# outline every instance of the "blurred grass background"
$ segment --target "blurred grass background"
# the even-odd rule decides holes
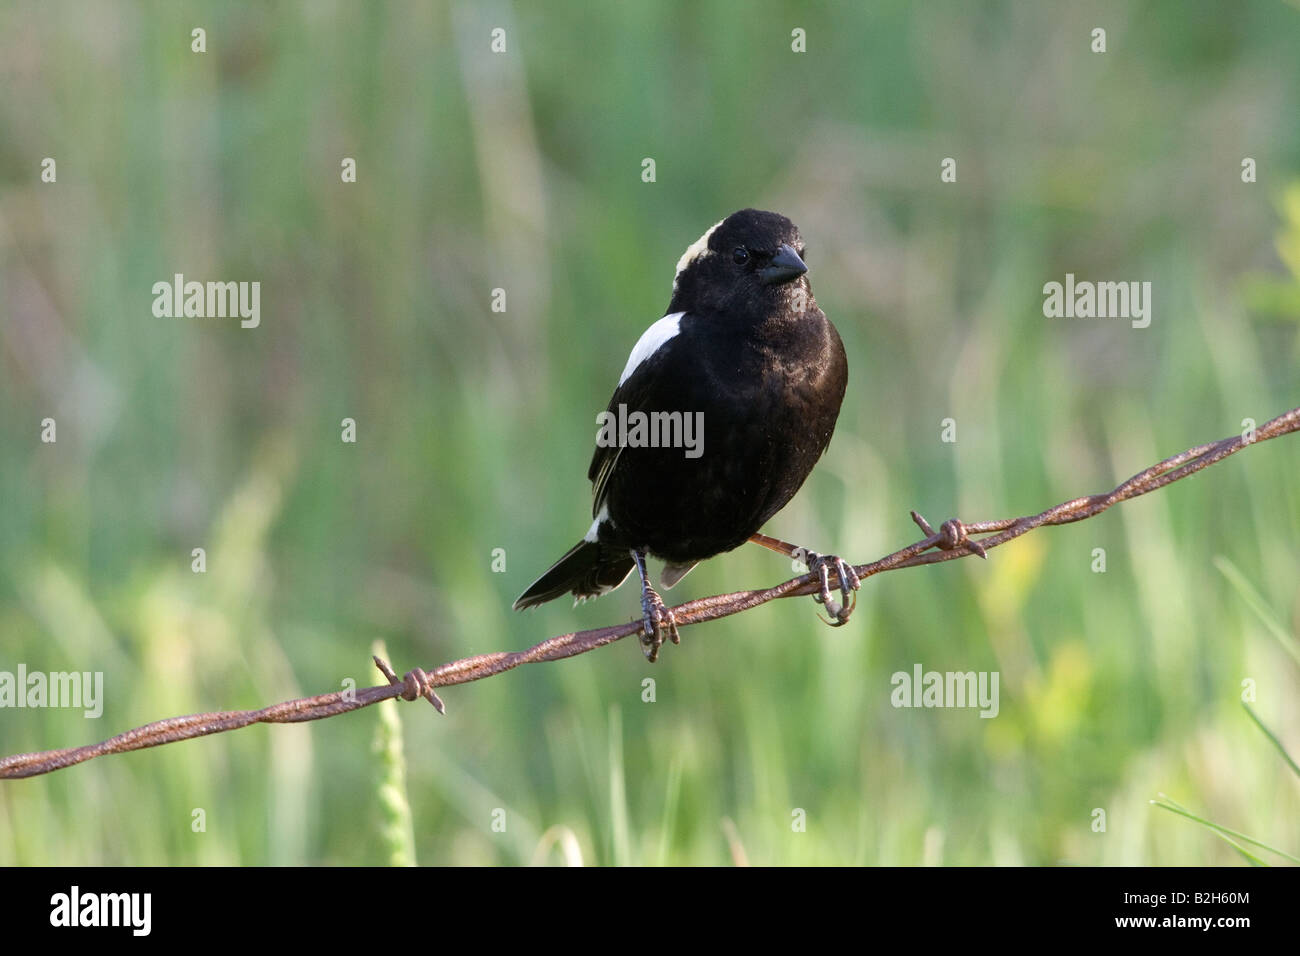
[[[167,715],[257,706],[380,679],[367,665],[372,640],[385,639],[398,672],[635,617],[631,586],[591,604],[512,614],[509,602],[589,525],[586,472],[596,419],[631,346],[667,303],[676,258],[707,226],[742,205],[780,210],[807,236],[813,287],[850,354],[850,391],[827,458],[768,532],[865,562],[916,539],[907,511],[975,520],[1034,512],[1295,406],[1300,355],[1300,8],[1287,2],[824,4],[182,3],[6,3],[0,18],[0,669],[104,671],[107,706],[98,721],[69,710],[0,710],[0,753],[85,744]],[[1190,480],[1081,524],[1034,533],[990,557],[871,579],[849,627],[831,631],[801,599],[690,630],[650,668],[632,643],[447,691],[448,717],[403,705],[398,729],[374,709],[305,726],[248,729],[0,785],[0,864],[206,864],[386,863],[410,818],[419,863],[675,863],[1216,864],[1242,861],[1210,832],[1147,803],[1158,794],[1281,849],[1300,852],[1300,787],[1239,703],[1244,678],[1257,682],[1256,712],[1294,756],[1300,749],[1300,680],[1281,639],[1298,633],[1299,447],[1292,436],[1250,450]],[[261,280],[262,323],[153,317],[151,284],[180,272],[195,280]],[[891,708],[891,673],[924,668],[1001,672],[1001,714]],[[1064,277],[1153,282],[1154,322],[1044,319],[1041,288]],[[753,547],[708,562],[671,594],[677,600],[784,580],[786,562]],[[1215,561],[1250,583],[1274,625],[1259,616]],[[339,182],[342,157],[357,158],[358,183]],[[957,158],[957,183],[939,183],[941,158]],[[38,441],[44,417],[58,420],[57,444]],[[58,184],[39,182],[45,156],[57,159]],[[489,53],[491,28],[505,28],[507,53]],[[344,416],[358,421],[356,445],[339,441]],[[208,573],[190,572],[193,547],[207,549]],[[1240,181],[1244,156],[1258,161],[1259,183]],[[1108,53],[1089,52],[1095,26],[1107,29]],[[207,29],[207,53],[190,52],[192,28]],[[946,417],[957,419],[957,444],[938,440]],[[807,30],[807,53],[790,52],[793,28]],[[657,182],[641,182],[642,158],[656,159]]]

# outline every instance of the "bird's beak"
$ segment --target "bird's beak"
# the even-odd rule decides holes
[[[797,278],[807,272],[807,266],[791,246],[783,243],[779,248],[769,264],[759,271],[760,279],[763,284],[770,285],[787,282]]]

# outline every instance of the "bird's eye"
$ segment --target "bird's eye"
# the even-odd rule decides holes
[[[737,247],[733,252],[733,259],[736,264],[743,264],[749,260],[749,253],[747,249],[743,247]]]

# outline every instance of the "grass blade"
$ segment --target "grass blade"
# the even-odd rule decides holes
[[[1283,857],[1292,862],[1300,864],[1300,858],[1270,846],[1243,833],[1217,824],[1197,815],[1162,793],[1158,795],[1161,799],[1151,801],[1152,804],[1192,820],[1211,830],[1231,845],[1253,865],[1266,867],[1270,864],[1241,847],[1236,841],[1248,843]]]
[[[415,866],[415,840],[412,815],[406,784],[406,766],[404,757],[401,721],[397,701],[389,699],[377,705],[378,717],[372,748],[379,761],[379,771],[376,796],[380,812],[380,843],[387,866]],[[371,652],[386,661],[389,655],[382,641],[374,641]]]
[[[1223,555],[1214,557],[1214,563],[1268,630],[1282,645],[1298,664],[1300,662],[1300,647],[1293,636],[1288,632],[1260,594],[1235,565]]]
[[[1248,714],[1258,727],[1269,739],[1295,774],[1300,777],[1300,767],[1285,749],[1281,742],[1260,719],[1249,705],[1243,701],[1242,705]]]

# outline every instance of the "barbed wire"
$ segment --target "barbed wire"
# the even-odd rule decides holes
[[[484,654],[449,662],[427,672],[416,668],[399,677],[383,659],[373,659],[389,683],[291,700],[257,710],[202,713],[153,722],[92,745],[14,755],[0,759],[0,780],[41,775],[108,754],[123,753],[228,731],[258,723],[294,723],[321,719],[356,710],[393,697],[410,701],[424,697],[442,714],[446,708],[434,689],[471,682],[506,672],[524,664],[559,660],[585,653],[642,631],[640,620],[552,637],[522,651]],[[969,524],[953,519],[943,522],[937,532],[915,510],[910,514],[927,537],[872,563],[853,567],[861,580],[888,571],[974,556],[986,557],[988,551],[1041,526],[1067,524],[1093,517],[1118,503],[1144,495],[1195,473],[1251,445],[1300,430],[1300,406],[1276,417],[1256,430],[1192,448],[1157,463],[1122,482],[1110,492],[1071,499],[1035,515]],[[816,574],[804,574],[771,588],[736,592],[688,601],[671,609],[679,628],[729,616],[777,599],[815,594],[820,586]]]

